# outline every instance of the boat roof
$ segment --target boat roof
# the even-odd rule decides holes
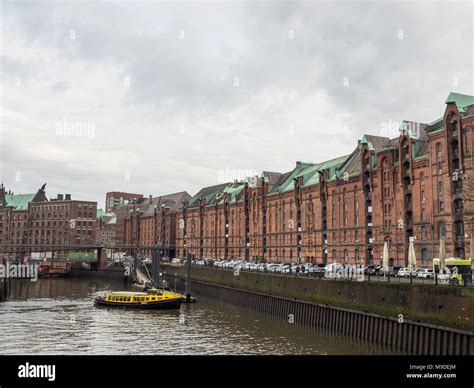
[[[112,294],[122,296],[147,296],[149,295],[145,292],[140,292],[122,291],[105,291],[109,294]]]
[[[110,295],[121,296],[152,296],[156,294],[156,292],[146,293],[148,292],[142,292],[124,291],[102,291]],[[165,291],[162,293],[167,294],[174,294],[173,292],[169,291]]]

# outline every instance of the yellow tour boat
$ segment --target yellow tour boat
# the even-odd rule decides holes
[[[94,302],[95,306],[127,307],[145,309],[179,309],[181,305],[183,297],[181,294],[171,292],[171,291],[153,289],[146,292],[136,292],[120,291],[114,292],[106,291],[98,292],[95,297]]]

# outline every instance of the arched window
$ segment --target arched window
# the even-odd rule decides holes
[[[359,249],[356,249],[355,252],[355,262],[358,263],[360,262],[360,254]]]
[[[349,258],[349,254],[347,249],[345,249],[344,252],[344,261],[347,262],[348,262]]]
[[[332,253],[333,261],[333,263],[336,263],[337,257],[337,253],[335,248]]]

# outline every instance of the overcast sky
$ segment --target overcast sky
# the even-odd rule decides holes
[[[77,199],[97,200],[103,207],[106,191],[126,191],[157,195],[186,190],[193,196],[200,188],[265,170],[283,172],[291,170],[297,160],[318,162],[350,153],[364,133],[384,135],[388,126],[403,120],[430,122],[442,116],[445,100],[450,91],[473,94],[473,6],[471,2],[389,2],[382,4],[371,2],[208,2],[50,2],[2,1],[1,77],[0,179],[15,193],[33,192],[47,181],[47,196],[70,192]]]

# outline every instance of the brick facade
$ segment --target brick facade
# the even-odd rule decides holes
[[[419,266],[430,266],[433,257],[437,257],[440,237],[445,237],[448,257],[470,257],[469,240],[474,227],[473,181],[474,157],[473,129],[474,125],[474,97],[451,93],[447,99],[445,112],[442,118],[430,124],[403,122],[400,128],[400,136],[394,139],[378,136],[365,135],[351,154],[318,164],[298,162],[293,170],[283,174],[265,172],[248,182],[236,182],[203,188],[183,208],[177,221],[176,254],[182,258],[188,253],[198,258],[229,259],[261,259],[278,262],[342,262],[368,264],[380,264],[384,243],[388,241],[390,260],[393,265],[406,265],[409,241],[413,240]]]
[[[8,252],[13,257],[38,250],[43,250],[50,246],[89,245],[95,242],[97,228],[96,223],[97,203],[90,201],[73,200],[68,193],[65,197],[60,194],[54,199],[48,201],[45,194],[44,186],[35,194],[17,195],[7,193],[2,184],[0,188],[0,238],[3,250]],[[57,253],[61,253],[61,249],[57,249]],[[22,246],[28,246],[27,250]]]
[[[128,253],[137,253],[144,256],[151,256],[153,249],[159,249],[163,257],[170,257],[175,255],[176,237],[177,226],[176,223],[177,213],[181,210],[183,203],[191,197],[185,191],[180,193],[172,194],[153,198],[151,197],[140,200],[133,206],[127,205],[127,214],[124,218],[124,243],[127,248]],[[135,249],[134,246],[140,246],[140,248]]]

